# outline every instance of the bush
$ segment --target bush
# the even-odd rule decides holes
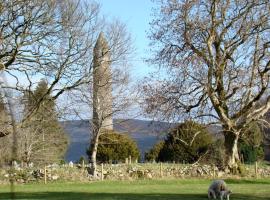
[[[138,160],[140,155],[140,154],[139,150],[135,141],[130,138],[127,134],[121,134],[114,132],[108,132],[101,135],[100,135],[99,139],[99,143],[97,153],[97,160],[98,162],[107,163],[111,162],[116,163],[121,162],[125,162],[125,159],[131,156],[132,160]],[[92,155],[91,154],[90,150],[87,151],[88,155]]]
[[[244,163],[248,164],[252,164],[255,162],[264,158],[264,153],[262,145],[263,137],[263,135],[259,126],[256,122],[253,122],[244,130],[242,135],[239,141],[239,146],[240,152],[242,156]]]
[[[159,142],[153,146],[153,148],[149,150],[149,151],[145,153],[145,161],[152,162],[156,161],[157,163],[158,161],[158,156],[160,152],[160,151],[163,147],[164,145],[164,141],[160,141],[162,142]]]
[[[83,156],[82,155],[79,159],[79,161],[78,159],[75,163],[79,164],[83,164],[84,162],[84,164],[88,164],[88,162],[87,158],[86,158]]]
[[[243,142],[241,142],[240,145],[240,151],[243,158],[244,163],[248,164],[252,164],[254,163],[258,160],[262,160],[264,156],[264,155],[263,147],[261,147],[263,146],[255,147]]]
[[[226,154],[225,156],[224,140],[222,139],[218,139],[215,141],[209,146],[207,154],[204,157],[201,161],[202,163],[214,165],[214,166],[218,167],[219,170],[224,170],[225,168],[225,160]]]
[[[162,161],[177,162],[194,163],[199,159],[206,153],[210,146],[212,142],[212,137],[208,131],[205,126],[192,121],[186,121],[170,131],[165,140],[163,147],[160,151],[158,155],[158,161]]]

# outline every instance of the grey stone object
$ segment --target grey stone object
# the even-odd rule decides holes
[[[113,130],[112,109],[112,81],[111,62],[111,58],[108,44],[103,33],[101,32],[98,38],[94,48],[93,67],[93,126],[104,130]]]

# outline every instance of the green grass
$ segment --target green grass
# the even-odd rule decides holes
[[[18,185],[15,187],[16,193],[15,192],[16,199],[25,200],[39,200],[43,199],[62,200],[135,200],[181,200],[179,199],[188,200],[194,200],[207,199],[207,190],[211,180],[201,179],[182,179],[180,180],[153,180],[131,181],[120,181],[118,182],[114,181],[94,182],[85,184],[81,183],[51,183],[46,185],[42,184],[34,184]],[[248,179],[250,180],[227,180],[229,187],[234,192],[231,196],[231,200],[270,200],[270,179],[262,179],[254,180]],[[0,200],[4,199],[6,200],[10,199],[10,186],[0,186]]]

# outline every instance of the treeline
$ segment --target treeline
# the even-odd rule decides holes
[[[223,169],[226,165],[224,158],[225,156],[224,139],[222,134],[214,133],[207,126],[191,121],[186,121],[167,131],[166,136],[163,140],[155,144],[144,156],[144,162],[170,162],[190,164],[199,163],[214,165],[219,167],[219,169]],[[97,161],[100,163],[125,163],[127,158],[131,157],[133,162],[137,160],[141,160],[137,144],[127,134],[107,131],[107,132],[101,135],[97,153]],[[251,164],[257,161],[263,160],[264,156],[263,145],[263,136],[262,129],[258,124],[254,122],[246,129],[239,141],[239,153],[241,156],[241,162],[247,164]],[[91,156],[91,148],[86,152]]]

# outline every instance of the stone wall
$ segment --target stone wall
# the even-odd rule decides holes
[[[125,180],[148,179],[163,179],[186,178],[209,178],[213,179],[218,178],[235,178],[237,177],[223,171],[218,171],[218,169],[212,166],[206,165],[192,165],[156,163],[157,164],[119,164],[113,165],[107,164],[102,166],[98,165],[98,179],[101,180],[103,175],[103,180]],[[88,166],[84,168],[80,165],[77,165],[73,164],[59,165],[55,164],[46,166],[46,179],[48,182],[59,181],[71,181],[88,182],[94,180],[93,177],[89,176],[87,172]],[[31,167],[23,168],[17,167],[13,173],[8,173],[8,169],[0,169],[0,184],[8,183],[9,179],[11,176],[15,178],[16,182],[20,183],[35,182],[44,182],[45,177],[45,168],[39,168]],[[270,178],[270,165],[259,165],[257,176],[259,178]],[[254,165],[245,165],[245,178],[249,178],[256,177]]]

